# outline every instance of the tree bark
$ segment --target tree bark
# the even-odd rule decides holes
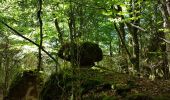
[[[37,16],[39,21],[40,27],[40,40],[39,51],[39,55],[38,56],[39,60],[37,68],[38,71],[42,70],[42,55],[41,51],[43,40],[43,34],[42,27],[43,25],[41,17],[41,14],[42,10],[41,12],[42,8],[42,0],[38,0],[39,6],[38,4],[39,8],[39,11],[38,9]]]
[[[139,18],[135,20],[132,20],[130,23],[132,24],[126,23],[129,31],[131,33],[133,42],[133,56],[131,57],[131,61],[134,66],[135,70],[138,72],[140,72],[139,63],[139,57],[140,59],[139,54],[139,43],[138,30],[140,29],[134,26],[139,26],[140,22],[140,19]],[[130,14],[130,17],[138,17],[140,14],[140,6],[140,5],[136,3],[139,1],[135,0],[131,0],[130,2],[131,6],[131,10],[130,8],[129,12],[132,12],[134,13]],[[132,11],[139,11],[139,12],[134,12]]]
[[[59,34],[58,33],[59,41],[61,44],[62,45],[64,41],[63,40],[63,34],[65,33],[62,32],[60,26],[59,28],[59,24],[57,18],[55,20],[55,25],[56,29]]]
[[[9,85],[9,73],[10,67],[9,69],[10,65],[9,66],[10,60],[9,62],[10,58],[9,55],[10,57],[9,52],[9,42],[8,38],[6,38],[6,42],[4,52],[4,61],[5,59],[4,68],[5,74],[4,78],[5,76],[4,80],[5,78],[4,82],[3,95],[4,96],[8,95],[7,94],[8,89]]]
[[[165,36],[168,35],[170,32],[170,19],[169,21],[170,13],[170,0],[159,0],[158,3],[160,4],[159,7],[162,14],[163,22],[163,29],[164,27],[163,36],[164,34],[163,38],[165,39],[169,36]],[[162,52],[164,52],[163,55],[163,69],[162,69],[164,73],[164,78],[167,79],[169,78],[169,67],[168,62],[169,64],[168,60],[169,56],[168,58],[169,54],[170,53],[166,51],[170,51],[170,47],[166,44],[165,43],[162,47]]]

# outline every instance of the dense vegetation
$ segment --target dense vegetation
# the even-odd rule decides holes
[[[170,88],[170,79],[169,69],[170,57],[170,34],[170,0],[1,0],[0,3],[0,97],[4,98],[4,100],[19,100],[33,100],[39,98],[43,100],[69,99],[76,100],[83,99],[87,100],[102,99],[106,100],[121,99],[125,98],[129,100],[138,100],[139,98],[150,99],[157,99],[153,96],[159,96],[157,100],[163,98],[163,100],[168,99]],[[25,83],[26,79],[30,79],[30,82]],[[32,95],[30,91],[33,91],[35,95]],[[9,95],[18,96],[14,98]],[[17,93],[13,94],[16,88]]]

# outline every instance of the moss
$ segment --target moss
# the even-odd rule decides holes
[[[115,96],[109,96],[102,94],[104,95],[100,94],[102,95],[93,94],[95,95],[89,95],[81,99],[84,100],[119,100],[121,99]]]
[[[105,96],[105,98],[104,96],[102,100],[119,100],[119,98],[115,96]]]
[[[88,80],[84,81],[81,85],[82,91],[81,90],[83,96],[84,93],[85,94],[96,87],[96,85],[102,84],[101,83],[101,82],[97,80]]]
[[[64,97],[68,97],[71,91],[71,82],[72,78],[71,77],[67,75],[63,75],[62,73],[55,73],[51,75],[47,81],[46,81],[44,86],[40,94],[40,100],[60,100],[64,98]]]
[[[155,100],[152,98],[153,97],[145,94],[131,94],[133,95],[129,95],[124,99],[127,100]]]
[[[156,100],[169,100],[170,96],[170,94],[162,94],[164,95],[154,96],[153,99]]]
[[[75,75],[69,73],[65,71],[66,72],[60,73],[55,73],[51,75],[45,84],[40,94],[40,100],[60,100],[67,99],[72,96],[72,92],[74,93],[75,97],[79,98],[79,97],[83,100],[87,100],[87,98],[98,98],[98,94],[97,96],[96,94],[102,93],[104,91],[110,90],[111,88],[111,84],[104,82],[99,78],[99,79],[95,76],[97,75],[92,75],[88,76],[86,72],[86,76],[85,77],[85,72],[78,75],[77,74]],[[96,96],[94,96],[95,94]],[[93,94],[94,92],[94,95]]]

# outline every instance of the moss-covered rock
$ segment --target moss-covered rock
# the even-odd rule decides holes
[[[77,75],[68,73],[66,71],[62,73],[55,73],[51,75],[45,84],[43,89],[42,90],[40,94],[40,100],[61,100],[66,99],[66,100],[72,97],[74,93],[74,98],[82,99],[83,100],[87,100],[87,98],[98,98],[98,95],[93,95],[95,94],[99,94],[101,92],[106,91],[111,89],[111,84],[104,82],[99,78],[99,80],[96,75],[92,75],[88,77],[87,72],[85,75],[85,72],[80,72],[82,73]]]
[[[71,92],[70,94],[71,90],[71,83],[72,79],[71,77],[67,75],[65,76],[62,74],[55,73],[51,75],[47,81],[46,81],[44,86],[40,94],[40,100],[61,100],[65,99],[70,96]]]
[[[40,78],[40,74],[35,71],[29,70],[25,71],[24,71],[16,75],[14,79],[11,84],[6,97],[5,96],[4,100],[31,100],[29,99],[33,100],[36,100],[38,97],[38,89],[43,80],[41,76]]]

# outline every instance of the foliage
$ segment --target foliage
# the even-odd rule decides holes
[[[170,14],[168,4],[165,0],[87,0],[43,0],[42,5],[42,12],[39,12],[38,0],[0,0],[0,74],[0,87],[3,87],[3,92],[5,96],[14,76],[13,75],[25,70],[33,70],[37,68],[39,59],[38,56],[38,49],[46,50],[49,54],[42,52],[42,68],[44,72],[43,74],[48,76],[51,75],[44,89],[48,89],[48,85],[54,85],[51,87],[55,87],[59,80],[55,81],[55,76],[58,76],[61,81],[60,85],[64,86],[68,85],[78,90],[75,94],[83,91],[84,87],[80,89],[81,90],[74,84],[82,85],[77,83],[77,80],[85,80],[90,88],[96,85],[100,85],[100,81],[112,84],[116,90],[124,90],[126,95],[130,92],[126,90],[132,90],[127,82],[129,77],[148,78],[155,82],[158,78],[161,84],[161,78],[167,79],[170,77],[169,72],[169,30],[170,23],[169,18]],[[68,42],[73,43],[73,42],[78,43],[87,42],[93,42],[99,45],[103,53],[103,60],[99,62],[93,67],[90,69],[95,70],[92,74],[80,72],[76,72],[71,69],[71,64],[57,57],[57,55],[60,48],[63,44]],[[104,93],[95,99],[103,98],[101,99],[114,99],[115,95],[107,96]],[[43,37],[39,38],[41,34],[40,29],[40,25],[37,13],[41,14],[42,22],[42,31]],[[67,76],[76,80],[75,84],[67,83]],[[4,23],[8,25],[19,32],[19,36],[13,31],[6,27]],[[24,36],[36,43],[31,45],[30,41],[25,40],[20,36]],[[115,73],[105,79],[103,73]],[[127,98],[135,99],[143,95],[133,95]],[[145,80],[148,85],[152,85],[152,82]],[[42,39],[43,39],[42,48],[39,46]],[[50,73],[62,73],[61,75],[56,74],[52,75]],[[94,79],[89,76],[97,75]],[[69,98],[73,93],[68,92]],[[120,78],[121,81],[116,82],[114,81]],[[86,99],[92,98],[89,94]],[[92,91],[96,89],[91,89],[87,94]],[[112,77],[116,78],[113,82]],[[75,72],[77,76],[73,76]],[[154,91],[154,89],[150,88],[149,89]],[[126,81],[124,84],[120,83]],[[69,69],[69,72],[65,71]],[[58,90],[62,92],[62,89]],[[165,85],[159,84],[163,86]]]

